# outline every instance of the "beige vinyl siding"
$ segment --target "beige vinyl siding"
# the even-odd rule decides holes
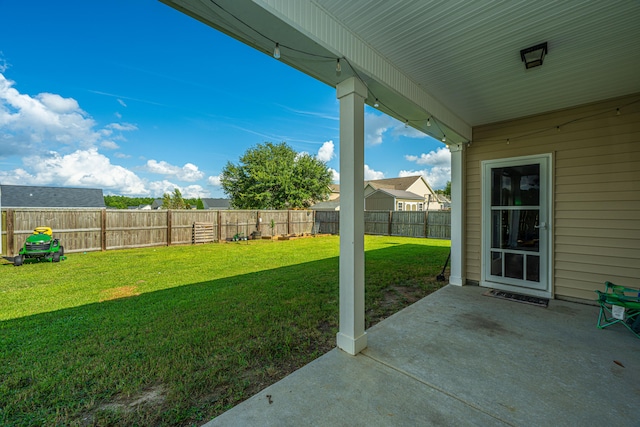
[[[384,210],[391,211],[396,210],[394,205],[395,201],[394,197],[388,194],[382,192],[378,192],[365,198],[365,209],[369,211],[378,210]]]
[[[640,289],[640,102],[631,103],[640,99],[638,94],[631,96],[508,122],[476,127],[472,144],[465,152],[466,175],[465,204],[467,208],[465,222],[467,250],[465,261],[468,280],[479,281],[481,276],[481,161],[530,155],[552,153],[552,247],[553,291],[556,296],[591,300],[595,298],[594,289],[603,289],[606,280]],[[616,107],[620,107],[620,115],[616,115]]]

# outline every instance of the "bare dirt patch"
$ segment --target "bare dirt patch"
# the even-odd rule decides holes
[[[147,389],[136,395],[130,396],[116,396],[112,401],[103,403],[93,410],[81,416],[81,426],[91,426],[95,424],[97,412],[107,412],[125,414],[132,413],[142,406],[161,406],[165,401],[165,389],[161,384]]]
[[[130,285],[132,286],[124,286],[103,290],[100,294],[101,296],[99,301],[101,302],[123,298],[140,295],[140,293],[137,286]]]

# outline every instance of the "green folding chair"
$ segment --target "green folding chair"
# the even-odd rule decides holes
[[[623,325],[633,333],[636,337],[640,338],[640,289],[629,288],[611,283],[607,281],[605,284],[605,292],[595,291],[598,295],[598,301],[600,309],[597,326],[600,329],[619,323]]]

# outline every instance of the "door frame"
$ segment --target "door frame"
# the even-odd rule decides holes
[[[553,294],[553,214],[553,157],[551,153],[487,160],[481,161],[481,181],[482,185],[481,208],[481,251],[480,255],[481,273],[480,286],[508,291],[534,296],[552,298]],[[546,228],[545,239],[540,238],[540,254],[541,258],[540,269],[540,277],[545,279],[547,284],[546,289],[542,290],[498,282],[490,275],[491,241],[491,177],[490,172],[492,167],[524,165],[533,163],[539,162],[541,187],[540,196],[540,222],[545,218]],[[547,205],[543,212],[543,203]]]

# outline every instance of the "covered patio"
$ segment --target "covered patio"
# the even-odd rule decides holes
[[[558,426],[597,425],[638,426],[638,403],[640,399],[640,341],[620,324],[603,330],[596,329],[598,307],[553,299],[546,308],[484,296],[486,289],[474,286],[458,287],[449,285],[367,330],[369,347],[354,357],[335,349],[209,422],[205,426],[390,426],[447,425],[514,426],[535,425]]]
[[[605,280],[640,288],[640,86],[640,25],[640,3],[628,1],[470,1],[218,0],[160,0],[198,20],[335,88],[340,107],[340,322],[336,342],[338,348],[214,420],[211,425],[609,425],[638,425],[637,403],[640,399],[640,342],[624,328],[596,329],[595,289],[603,289]],[[364,330],[364,132],[365,104],[445,143],[451,154],[451,266],[448,286],[369,330]],[[489,287],[552,299],[547,309],[481,296]],[[529,64],[533,50],[541,55]]]

